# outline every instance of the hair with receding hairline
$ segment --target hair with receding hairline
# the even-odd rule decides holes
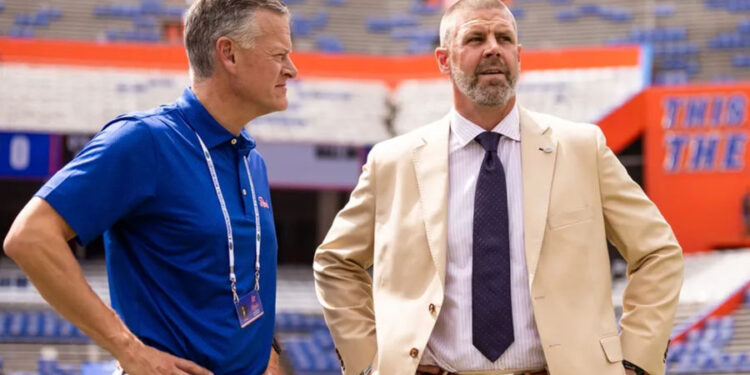
[[[505,11],[511,15],[514,30],[518,35],[517,24],[515,18],[506,4],[500,0],[458,0],[446,9],[441,19],[440,26],[440,46],[446,48],[451,45],[455,31],[455,15],[460,11],[469,10],[500,9]]]
[[[193,78],[198,79],[208,78],[213,74],[215,45],[218,39],[224,36],[228,37],[244,48],[251,48],[255,37],[258,32],[256,23],[254,21],[255,12],[259,9],[267,9],[281,15],[290,15],[289,10],[282,0],[195,0],[188,10],[185,19],[184,42]]]

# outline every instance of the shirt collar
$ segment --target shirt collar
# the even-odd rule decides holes
[[[256,147],[256,143],[244,127],[239,134],[241,135],[236,137],[213,118],[192,91],[191,87],[187,87],[181,96],[177,101],[177,105],[189,126],[199,135],[206,145],[206,147],[210,149],[236,138],[237,142],[233,146],[244,155],[248,155],[251,150]]]
[[[451,111],[450,124],[452,132],[456,137],[459,148],[463,148],[468,144],[473,141],[476,136],[486,131],[485,130],[459,114],[454,107]],[[514,105],[511,111],[491,131],[497,133],[520,143],[520,118],[518,106]]]

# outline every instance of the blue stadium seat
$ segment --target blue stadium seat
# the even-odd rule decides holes
[[[275,316],[276,329],[282,332],[295,331],[302,329],[302,322],[304,318],[303,314],[295,313],[280,313]]]
[[[615,23],[619,23],[628,22],[632,21],[633,16],[631,11],[625,8],[609,6],[610,7],[600,7],[598,11],[598,15],[604,19]]]
[[[327,26],[330,16],[330,15],[327,11],[321,10],[319,11],[318,11],[314,17],[310,18],[310,20],[311,24],[314,29],[319,30],[324,28]]]
[[[57,7],[51,7],[53,8],[48,8],[44,10],[47,14],[52,20],[58,20],[62,17],[63,13],[61,9]]]
[[[5,2],[1,0],[0,1],[0,13],[4,11],[5,9]]]
[[[328,329],[318,329],[312,332],[312,340],[315,345],[320,348],[327,349],[334,349],[334,343],[332,338]]]
[[[696,61],[688,61],[687,65],[686,70],[690,75],[695,75],[699,73],[701,69],[700,64]]]
[[[131,18],[136,16],[141,13],[141,8],[140,6],[125,4],[111,5],[112,16],[116,17],[125,18]]]
[[[22,339],[25,337],[27,330],[27,325],[28,317],[25,311],[19,311],[11,313],[11,314],[7,329],[8,336],[15,339]]]
[[[95,17],[101,18],[110,16],[111,14],[111,8],[108,6],[99,5],[95,5],[93,9],[93,13]]]
[[[142,0],[140,6],[140,15],[160,15],[162,12],[162,8],[163,6],[162,1],[158,0]]]
[[[412,15],[406,14],[396,14],[391,17],[391,25],[394,27],[412,27],[420,25],[419,19]]]
[[[572,2],[572,0],[549,0],[549,3],[556,5],[564,5],[571,4]]]
[[[116,41],[120,40],[120,34],[118,30],[114,29],[108,29],[105,33],[105,39],[108,41]]]
[[[742,20],[738,23],[737,31],[741,34],[745,34],[744,35],[750,34],[750,18]]]
[[[24,27],[14,26],[8,29],[7,34],[9,37],[18,38],[33,38],[35,35],[35,30],[31,27]]]
[[[29,286],[29,280],[24,275],[20,275],[15,278],[15,285],[20,288],[24,288]]]
[[[665,29],[667,30],[668,40],[673,41],[683,41],[687,39],[687,28],[685,27],[674,27],[670,28]]]
[[[291,22],[291,31],[293,35],[298,36],[308,36],[312,35],[313,29],[313,24],[309,19],[295,16]]]
[[[519,6],[515,6],[510,8],[511,12],[517,20],[523,19],[525,17],[526,13],[526,9]]]
[[[178,6],[173,6],[171,7],[164,7],[162,10],[162,16],[166,18],[168,18],[181,19],[183,15],[186,10],[184,7]]]
[[[57,361],[55,360],[43,359],[41,357],[38,361],[38,367],[39,375],[56,375],[58,371]]]
[[[326,326],[323,317],[318,315],[307,315],[299,313],[279,313],[276,317],[276,327],[278,330],[287,332],[292,331],[308,331],[316,329],[325,328]]]
[[[738,55],[734,55],[732,58],[732,65],[737,68],[750,68],[750,54],[740,54]]]
[[[381,33],[390,32],[393,26],[390,19],[381,18],[377,17],[371,17],[366,20],[366,24],[368,32],[373,33]]]
[[[734,0],[732,1],[728,1],[726,4],[726,9],[731,12],[743,12],[750,11],[750,1],[744,0]]]
[[[414,15],[427,16],[437,14],[440,10],[440,6],[436,5],[425,3],[419,0],[414,0],[410,7],[410,13]]]
[[[434,29],[411,28],[403,28],[401,29],[396,29],[391,32],[391,39],[395,40],[408,41],[414,41],[426,43],[431,43],[438,37],[438,33]]]
[[[582,4],[579,8],[581,14],[585,16],[596,16],[600,15],[600,11],[601,9],[599,5],[594,3],[589,3],[587,4]]]
[[[31,20],[31,25],[32,25],[36,27],[45,27],[49,26],[51,21],[49,16],[45,13],[43,12],[39,12],[35,14]]]
[[[0,311],[0,341],[3,341],[8,334],[8,325],[11,317],[10,313],[4,311]]]
[[[572,22],[578,20],[582,15],[581,10],[574,8],[569,9],[562,9],[557,11],[556,18],[559,22]]]
[[[677,343],[673,343],[670,347],[666,361],[668,363],[678,362],[681,358],[685,350],[685,344],[681,342]]]
[[[676,8],[674,4],[657,4],[654,8],[653,13],[656,18],[669,18],[673,16]]]
[[[135,27],[138,28],[154,28],[156,27],[158,23],[156,19],[152,17],[146,16],[139,16],[134,18],[133,22]]]
[[[128,32],[129,40],[133,41],[142,42],[158,42],[161,40],[161,36],[159,32],[154,29],[148,30],[134,30]]]
[[[675,58],[684,58],[690,56],[696,55],[700,50],[699,46],[693,43],[667,43],[663,44],[656,44],[651,46],[655,57],[660,58],[674,59]]]
[[[346,0],[325,0],[325,4],[329,6],[333,6],[338,7],[346,5]]]
[[[14,20],[14,25],[19,26],[28,26],[33,25],[34,19],[34,17],[28,14],[27,14],[20,13],[15,15]]]
[[[406,51],[409,54],[431,54],[434,50],[434,46],[432,42],[427,42],[419,40],[412,40],[407,44]]]
[[[730,83],[737,82],[738,80],[736,76],[726,73],[724,74],[716,75],[712,76],[709,80],[709,82],[716,83]]]

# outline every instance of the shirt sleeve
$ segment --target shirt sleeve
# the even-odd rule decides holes
[[[154,140],[148,125],[138,120],[121,120],[109,124],[89,142],[75,158],[49,180],[35,195],[45,200],[57,211],[76,233],[79,241],[83,244],[87,244],[112,226],[119,220],[131,213],[140,205],[155,194],[157,183],[157,160]]]

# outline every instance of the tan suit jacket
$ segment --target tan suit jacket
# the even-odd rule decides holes
[[[594,125],[574,123],[521,108],[521,133],[525,251],[534,315],[550,375],[624,375],[621,359],[626,358],[653,375],[665,374],[664,358],[683,277],[682,250],[660,212],[632,179],[609,148],[600,129]],[[374,146],[347,206],[338,214],[326,238],[315,253],[314,266],[316,290],[346,375],[357,375],[371,365],[374,373],[384,375],[414,375],[443,303],[446,266],[449,145],[449,116],[439,121]],[[618,331],[612,304],[607,239],[613,243],[628,263],[629,284],[624,295],[624,311]],[[366,270],[373,265],[373,279]]]

